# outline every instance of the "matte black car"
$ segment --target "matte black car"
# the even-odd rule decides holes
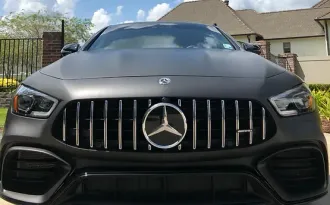
[[[81,48],[76,44],[64,46],[62,59],[38,71],[24,81],[16,91],[8,114],[1,144],[1,194],[4,199],[20,204],[30,203],[35,204],[126,204],[145,203],[158,204],[297,204],[315,200],[327,194],[328,174],[328,164],[326,142],[320,126],[320,121],[315,102],[307,85],[295,75],[250,51],[249,46],[244,49],[231,37],[215,26],[187,23],[160,23],[150,22],[110,26],[97,33]]]

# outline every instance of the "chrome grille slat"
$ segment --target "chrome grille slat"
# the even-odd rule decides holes
[[[239,104],[237,100],[235,100],[235,111],[236,127],[236,147],[238,147],[240,142],[240,138],[239,125]]]
[[[275,135],[276,127],[275,123],[264,107],[257,102],[249,100],[225,99],[175,98],[160,98],[112,99],[103,99],[80,100],[68,103],[58,117],[58,123],[53,126],[58,132],[53,134],[57,139],[69,145],[76,147],[85,149],[118,151],[123,150],[126,152],[134,151],[139,152],[147,151],[158,152],[163,150],[153,147],[145,138],[142,129],[143,116],[152,105],[166,100],[166,102],[177,106],[185,114],[187,126],[186,136],[175,149],[169,149],[168,152],[185,152],[198,150],[199,151],[234,149],[238,147],[243,148],[262,143]],[[179,116],[174,115],[175,110],[168,109],[169,124],[182,133],[182,129],[175,122]],[[154,116],[152,121],[156,126],[163,114],[159,112],[160,117]]]
[[[222,148],[225,148],[226,142],[226,134],[225,119],[225,101],[223,100],[221,100],[221,108],[222,118],[221,116],[222,124]]]
[[[211,149],[211,104],[210,100],[207,100],[207,117],[208,129],[208,133],[207,148],[210,149]]]
[[[94,101],[91,101],[90,108],[90,129],[89,127],[90,131],[90,147],[93,148],[93,140],[94,142],[93,135],[93,120],[94,116],[93,118],[94,112]]]
[[[80,118],[80,102],[77,103],[76,112],[76,146],[79,146],[79,128],[80,120],[79,122]]]
[[[266,138],[266,115],[265,110],[266,109],[262,108],[262,139],[265,140]]]
[[[122,150],[122,100],[119,100],[118,116],[118,149],[121,150]]]
[[[66,109],[64,109],[63,114],[62,129],[62,139],[65,143],[66,139]]]
[[[106,99],[104,102],[103,119],[104,117],[104,148],[107,149],[108,147],[108,102]]]
[[[137,124],[136,126],[137,118],[137,102],[138,101],[134,100],[133,109],[133,150],[137,150],[137,137],[136,133],[137,134],[136,128]]]
[[[196,101],[194,98],[193,103],[193,147],[194,151],[196,149],[197,139],[197,128],[196,113]]]
[[[253,142],[253,109],[252,105],[253,106],[251,101],[249,101],[249,128],[251,132],[249,134],[249,144],[251,145]]]

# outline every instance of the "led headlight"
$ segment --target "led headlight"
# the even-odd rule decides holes
[[[42,118],[47,118],[52,112],[58,103],[58,100],[43,93],[34,90],[25,86],[21,85],[17,90],[16,94],[13,99],[12,112],[15,114],[31,117]]]
[[[309,88],[304,84],[301,85],[271,98],[270,97],[270,101],[281,116],[293,116],[306,113],[311,112],[315,110],[315,101],[313,97]]]

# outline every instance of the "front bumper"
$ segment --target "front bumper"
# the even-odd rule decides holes
[[[320,128],[318,115],[314,113],[290,118],[275,118],[277,126],[277,134],[271,139],[261,144],[246,148],[205,152],[177,153],[140,153],[115,151],[101,152],[70,147],[55,139],[51,133],[52,116],[49,120],[40,120],[21,117],[8,113],[7,121],[3,138],[1,144],[1,161],[3,165],[4,157],[11,148],[19,146],[30,147],[48,151],[68,164],[70,171],[61,184],[55,189],[53,193],[39,201],[29,201],[34,203],[55,204],[65,203],[63,200],[72,200],[66,204],[82,204],[80,200],[84,200],[84,204],[96,204],[97,199],[101,205],[105,200],[116,199],[115,193],[111,192],[110,184],[115,184],[114,178],[130,177],[126,187],[132,186],[131,190],[117,188],[112,189],[128,197],[124,199],[134,199],[134,192],[141,196],[140,190],[144,190],[147,194],[151,185],[142,186],[153,178],[150,183],[154,183],[155,190],[159,189],[158,193],[151,193],[143,198],[148,199],[157,196],[156,200],[163,202],[186,194],[179,189],[168,198],[165,190],[172,191],[181,184],[185,184],[184,188],[199,187],[205,187],[196,191],[205,197],[203,199],[219,200],[216,196],[220,196],[221,204],[225,204],[225,195],[232,201],[239,199],[249,200],[256,204],[263,202],[272,202],[276,204],[295,204],[314,200],[326,194],[328,181],[328,165],[326,141]],[[305,150],[313,150],[319,153],[317,171],[323,183],[307,193],[301,194],[290,194],[287,189],[283,189],[273,177],[266,173],[262,163],[275,153],[285,150]],[[4,183],[1,192],[5,199],[15,202],[22,203],[21,198],[6,194],[6,188]],[[88,202],[83,196],[100,191],[104,196],[90,197]],[[100,186],[101,182],[108,182],[108,185]],[[6,178],[2,169],[2,181]],[[169,181],[162,178],[166,177],[174,179]],[[189,178],[184,183],[181,178]],[[215,184],[221,184],[217,190]],[[238,195],[229,195],[236,191]],[[223,182],[227,179],[233,183]],[[190,197],[182,197],[186,200]],[[200,181],[205,182],[199,185]],[[120,184],[125,184],[122,180]],[[91,180],[95,182],[90,184]],[[198,194],[189,194],[194,196]],[[189,189],[193,193],[193,189]]]

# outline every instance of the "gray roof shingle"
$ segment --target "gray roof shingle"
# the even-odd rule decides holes
[[[324,35],[324,32],[322,28],[316,20],[319,17],[329,13],[330,12],[330,8],[322,8],[316,9],[305,9],[284,11],[278,12],[258,13],[253,10],[240,10],[236,11],[237,15],[244,19],[256,32],[261,34],[265,39],[288,38],[319,36]]]
[[[200,1],[187,2],[180,4],[166,15],[162,17],[159,21],[167,21],[196,22],[206,24],[213,24],[215,23],[226,32],[232,35],[239,35],[258,34],[267,39],[295,38],[304,37],[319,36],[324,35],[324,31],[317,21],[323,19],[330,17],[330,7],[292,10],[275,12],[259,13],[254,10],[234,10],[223,3],[222,0],[198,0]],[[330,0],[326,0],[322,3],[326,3]]]
[[[330,7],[330,0],[321,0],[321,1],[313,6],[313,8],[321,8]]]

